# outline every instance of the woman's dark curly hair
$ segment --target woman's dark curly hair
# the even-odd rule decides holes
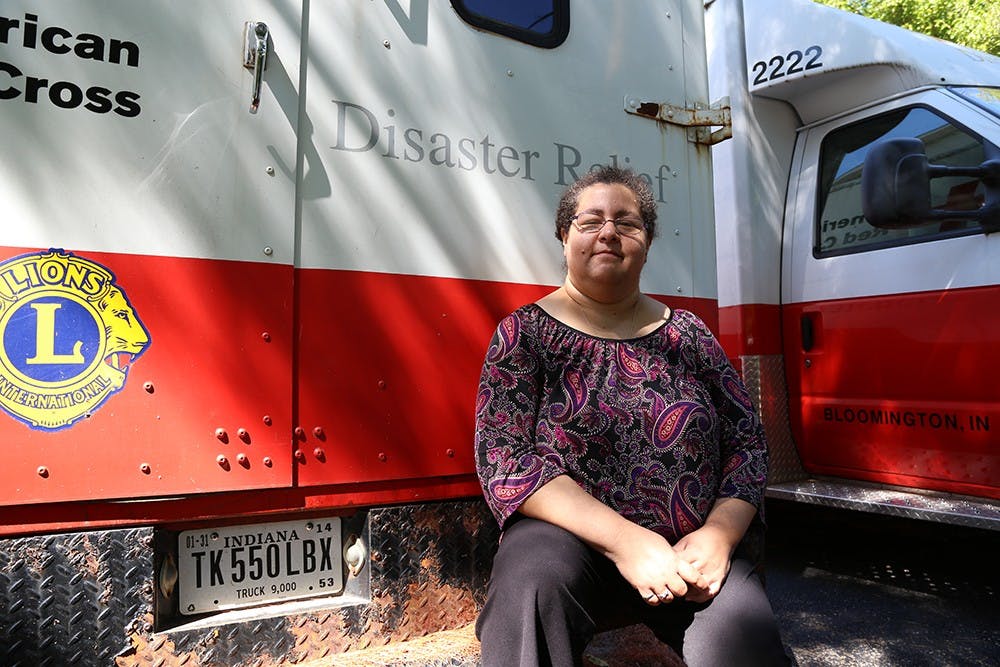
[[[655,237],[657,212],[652,190],[646,180],[632,170],[606,165],[584,175],[568,187],[563,193],[556,212],[555,225],[555,237],[562,241],[570,226],[572,217],[575,215],[580,193],[588,187],[597,184],[622,184],[635,194],[649,241]]]

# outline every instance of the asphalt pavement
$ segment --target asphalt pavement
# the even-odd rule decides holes
[[[766,564],[767,588],[787,646],[800,666],[953,666],[1000,665],[1000,531],[990,531],[771,500],[767,507],[769,525]]]

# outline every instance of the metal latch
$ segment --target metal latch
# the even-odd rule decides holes
[[[643,102],[636,97],[628,96],[625,100],[625,112],[679,126],[689,128],[689,140],[695,143],[712,146],[732,137],[731,107],[729,97],[725,97],[707,107],[697,103],[691,106],[676,106],[669,103]],[[713,127],[720,128],[713,131]]]
[[[259,106],[263,73],[267,65],[269,34],[268,26],[262,22],[247,21],[245,25],[243,66],[253,72],[253,85],[250,109],[250,113],[256,113]]]

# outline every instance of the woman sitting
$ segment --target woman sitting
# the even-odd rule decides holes
[[[631,171],[608,167],[587,174],[564,192],[556,216],[556,234],[563,245],[567,274],[563,285],[535,303],[521,307],[501,322],[488,350],[477,395],[476,464],[486,500],[503,530],[486,604],[477,624],[484,666],[580,665],[585,647],[597,629],[643,622],[691,665],[771,665],[788,663],[755,563],[738,548],[751,525],[757,525],[766,476],[767,454],[763,431],[743,383],[708,328],[692,313],[670,308],[640,292],[640,278],[655,231],[656,206],[647,183]]]

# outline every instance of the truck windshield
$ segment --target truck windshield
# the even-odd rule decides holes
[[[976,87],[952,87],[951,90],[957,94],[973,102],[989,111],[1000,118],[1000,88]]]

